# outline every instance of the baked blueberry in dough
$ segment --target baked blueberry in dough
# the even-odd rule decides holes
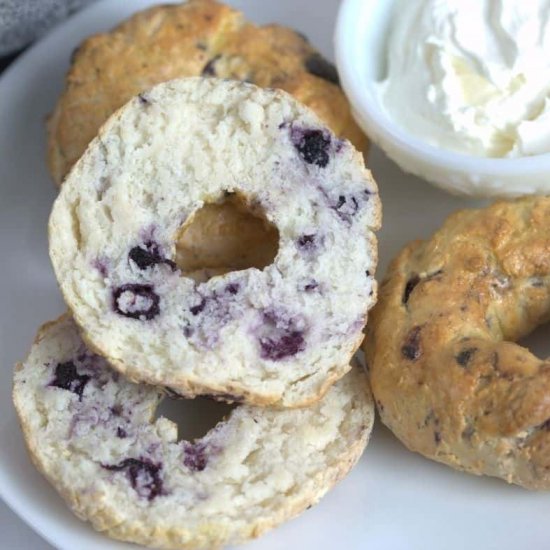
[[[165,417],[153,418],[163,393],[158,388],[131,383],[110,368],[105,360],[86,349],[71,318],[67,315],[41,329],[27,360],[15,369],[14,400],[32,461],[64,498],[75,514],[111,537],[160,548],[213,548],[252,538],[296,515],[318,501],[355,463],[367,443],[374,417],[374,407],[364,372],[357,367],[331,388],[324,399],[310,408],[285,411],[240,405],[205,435],[193,441],[178,440],[177,426]]]
[[[137,96],[109,120],[65,181],[50,218],[50,254],[63,295],[88,344],[132,380],[165,386],[187,396],[204,393],[240,395],[247,403],[302,406],[319,399],[332,384],[348,371],[350,359],[360,343],[368,309],[374,304],[376,287],[373,275],[378,257],[373,230],[379,227],[380,205],[376,187],[359,154],[350,143],[334,136],[312,113],[287,94],[234,81],[194,78],[164,83],[147,92],[147,105]],[[278,251],[270,266],[232,271],[199,283],[178,270],[174,262],[176,236],[205,204],[216,203],[230,194],[252,211],[260,211],[278,231]]]

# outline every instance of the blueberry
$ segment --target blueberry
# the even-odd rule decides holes
[[[312,280],[304,286],[304,290],[307,292],[310,292],[317,289],[319,285],[316,281]]]
[[[408,302],[410,296],[413,291],[420,281],[420,277],[416,274],[413,274],[410,279],[406,283],[402,299],[402,303],[406,305]]]
[[[206,305],[206,299],[202,298],[200,303],[194,306],[191,306],[190,309],[191,313],[195,316],[197,315],[203,311]]]
[[[291,331],[286,331],[275,337],[268,337],[260,338],[261,356],[264,359],[268,359],[274,361],[283,359],[287,357],[293,356],[305,349],[305,342],[303,332],[296,330]]]
[[[162,467],[148,459],[141,459],[129,458],[124,460],[117,465],[102,465],[105,469],[116,472],[125,471],[132,487],[136,491],[140,497],[147,498],[150,502],[155,498],[164,494],[163,483],[160,474]]]
[[[307,251],[309,251],[315,248],[316,242],[316,234],[305,234],[300,236],[297,240],[297,244],[300,249]]]
[[[439,270],[421,278],[419,275],[415,273],[411,275],[411,277],[406,283],[402,299],[403,304],[407,304],[409,300],[410,296],[418,284],[422,282],[427,282],[440,276],[443,272],[443,270]]]
[[[56,365],[54,380],[48,385],[70,391],[79,396],[79,400],[82,400],[83,391],[90,378],[90,376],[84,374],[80,375],[78,373],[75,364],[71,361],[60,363]]]
[[[336,204],[333,208],[341,219],[349,222],[351,219],[357,212],[359,208],[359,204],[357,200],[354,196],[347,197],[343,195],[340,195]]]
[[[110,407],[110,412],[111,412],[113,416],[120,417],[122,414],[122,406],[118,404],[113,405],[115,406]]]
[[[160,312],[160,297],[154,291],[152,285],[142,284],[126,284],[112,290],[114,310],[121,315],[129,318],[150,320],[157,316]],[[139,300],[146,303],[142,305],[135,303]],[[121,302],[124,297],[124,303]]]
[[[328,150],[331,143],[330,136],[326,135],[322,130],[307,130],[293,129],[291,135],[292,141],[301,158],[307,163],[316,165],[322,168],[326,167],[329,162],[329,155]]]
[[[473,347],[462,350],[461,352],[457,353],[459,354],[455,357],[456,362],[462,367],[466,367],[476,352],[478,348]]]
[[[206,450],[206,445],[203,443],[197,443],[193,444],[185,442],[184,445],[184,465],[193,471],[202,471],[206,468],[208,461]]]
[[[127,433],[125,429],[121,427],[117,427],[116,436],[119,438],[123,439],[127,437]]]
[[[230,283],[225,287],[225,291],[230,294],[232,295],[236,295],[239,291],[240,288],[239,284],[235,283]]]
[[[335,84],[339,84],[339,80],[338,73],[335,66],[318,53],[316,51],[305,60],[305,67],[308,72],[327,81],[331,82]]]
[[[402,355],[407,359],[411,361],[415,361],[422,355],[422,351],[420,338],[421,326],[414,326],[411,330],[407,336],[401,350]]]
[[[159,245],[151,241],[148,241],[142,245],[136,246],[131,249],[129,253],[129,259],[135,263],[140,270],[144,270],[154,265],[163,263],[168,265],[173,269],[177,268],[174,262],[168,259],[164,258],[160,252]]]
[[[142,248],[137,246],[130,250],[129,255],[129,259],[133,261],[137,265],[139,269],[143,270],[153,265],[157,264],[161,261],[159,257],[153,252]]]
[[[201,76],[206,77],[213,77],[217,76],[216,69],[215,71],[215,66],[216,62],[220,59],[221,55],[216,55],[216,56],[209,60],[206,64],[202,70],[201,75]]]

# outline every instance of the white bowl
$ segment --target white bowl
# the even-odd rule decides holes
[[[378,145],[404,170],[427,180],[439,187],[456,194],[491,197],[509,197],[530,194],[550,194],[550,153],[520,158],[491,158],[477,157],[441,149],[427,143],[404,129],[395,121],[390,118],[382,107],[376,93],[376,83],[384,77],[386,56],[385,51],[390,24],[396,8],[395,0],[342,0],[337,20],[335,35],[335,55],[342,86],[351,103],[355,119],[372,141]]]

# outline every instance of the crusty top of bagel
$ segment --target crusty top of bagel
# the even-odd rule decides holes
[[[91,36],[75,50],[63,93],[49,121],[48,165],[58,185],[110,115],[135,95],[159,83],[176,78],[195,76],[213,76],[249,81],[261,86],[283,89],[312,109],[335,133],[351,140],[360,151],[366,146],[366,139],[353,120],[347,100],[339,87],[336,69],[323,58],[301,34],[279,25],[256,26],[246,21],[240,12],[213,0],[191,0],[181,4],[156,6],[136,14],[111,31]]]
[[[369,322],[366,350],[370,358],[371,380],[382,418],[409,447],[428,456],[462,469],[501,477],[529,487],[550,488],[550,362],[537,358],[530,351],[513,342],[550,318],[550,197],[532,197],[509,202],[500,202],[481,210],[466,210],[453,214],[429,240],[410,243],[394,261],[380,290],[378,303]]]

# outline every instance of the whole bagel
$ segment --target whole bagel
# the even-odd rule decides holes
[[[211,76],[247,81],[259,86],[282,89],[310,108],[338,135],[350,140],[360,151],[366,148],[367,140],[354,121],[346,98],[339,86],[336,69],[316,51],[303,35],[279,25],[257,26],[247,21],[242,13],[214,0],[191,0],[180,4],[158,5],[137,13],[110,31],[89,37],[74,51],[64,90],[48,122],[48,166],[55,182],[59,185],[107,119],[135,95],[159,83],[177,78],[196,76]]]
[[[497,203],[482,210],[466,210],[453,214],[430,240],[410,243],[393,262],[379,293],[379,301],[369,320],[366,348],[372,387],[382,420],[407,447],[430,458],[467,472],[495,476],[531,489],[550,489],[550,362],[536,357],[528,350],[514,342],[550,318],[550,197],[539,197]]]

